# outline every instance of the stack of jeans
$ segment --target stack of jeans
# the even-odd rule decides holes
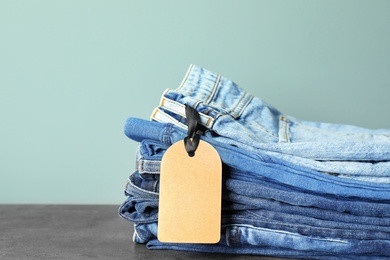
[[[163,94],[159,106],[153,111],[151,121],[129,117],[125,125],[125,135],[139,144],[136,157],[136,168],[127,181],[125,188],[126,199],[119,209],[120,216],[134,224],[134,242],[145,243],[148,249],[167,249],[206,252],[265,255],[281,257],[319,259],[386,259],[390,258],[390,130],[373,130],[346,125],[301,121],[284,114],[258,98],[251,95],[229,79],[197,66],[191,65],[180,87],[175,90],[168,89]],[[200,115],[199,135],[201,139],[209,143],[219,152],[223,165],[221,239],[217,244],[162,243],[157,239],[160,162],[165,151],[174,143],[187,137],[187,122],[185,116],[185,104],[195,108]]]

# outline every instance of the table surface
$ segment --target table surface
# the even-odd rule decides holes
[[[13,259],[23,260],[46,259],[126,259],[130,260],[135,259],[233,259],[247,259],[276,260],[281,258],[254,256],[201,253],[167,250],[149,250],[143,245],[132,243],[133,225],[118,216],[117,211],[119,206],[111,205],[0,205],[0,259],[4,260]]]

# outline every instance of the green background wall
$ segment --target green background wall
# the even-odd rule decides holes
[[[287,114],[306,120],[353,124],[369,128],[390,128],[390,1],[214,1],[207,0],[189,1],[99,1],[95,0],[67,1],[28,1],[0,0],[0,203],[73,203],[118,204],[125,200],[122,191],[126,179],[133,169],[136,144],[123,135],[123,124],[128,116],[148,119],[165,88],[177,88],[191,62],[219,73],[233,80],[246,90],[268,102]]]

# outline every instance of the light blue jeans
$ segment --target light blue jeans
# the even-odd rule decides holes
[[[203,125],[218,135],[232,139],[251,146],[255,143],[272,143],[321,142],[344,142],[348,141],[355,142],[375,142],[379,143],[390,142],[390,129],[372,130],[349,125],[345,125],[316,122],[300,121],[283,113],[260,99],[251,95],[231,80],[200,67],[191,65],[183,81],[177,90],[169,90],[164,93],[159,107],[185,118],[184,103],[193,107],[200,113]],[[160,117],[152,115],[153,120]]]
[[[186,130],[184,103],[193,106],[200,113],[201,123],[204,129],[204,135],[211,137],[216,140],[247,149],[258,148],[267,151],[293,155],[290,159],[295,164],[304,165],[325,173],[364,181],[381,182],[390,182],[390,129],[372,130],[349,125],[331,124],[318,122],[300,121],[294,118],[283,114],[275,108],[256,97],[252,96],[230,80],[202,68],[192,65],[180,87],[175,90],[168,89],[162,96],[160,104],[154,111],[151,118],[159,122],[170,122]],[[346,161],[352,161],[347,164]]]

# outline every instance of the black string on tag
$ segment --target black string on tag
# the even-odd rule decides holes
[[[198,112],[193,108],[191,106],[185,105],[186,121],[187,119],[188,127],[188,133],[187,137],[184,138],[184,142],[185,148],[189,156],[192,157],[195,155],[195,152],[199,144],[199,135],[197,134],[196,133],[198,129],[198,122],[200,122],[200,117]]]

